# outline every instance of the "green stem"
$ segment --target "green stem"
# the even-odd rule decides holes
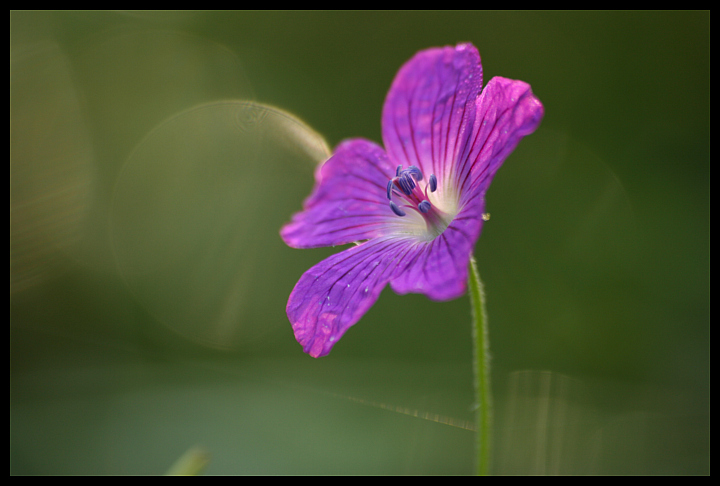
[[[483,286],[481,282],[474,257],[471,257],[469,267],[469,291],[473,318],[474,370],[477,438],[476,444],[477,448],[477,469],[478,475],[488,475],[490,469],[492,402],[490,386],[489,342],[488,338],[487,317],[485,311],[485,302]]]

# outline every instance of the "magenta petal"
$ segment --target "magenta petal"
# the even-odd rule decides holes
[[[304,351],[314,357],[326,356],[333,346],[348,329],[357,322],[374,303],[389,280],[402,271],[418,251],[418,245],[411,240],[398,238],[379,238],[332,256],[316,265],[303,274],[290,295],[286,310],[297,340],[303,347]]]
[[[448,300],[461,296],[466,290],[468,263],[483,226],[485,193],[496,171],[522,138],[535,130],[543,117],[543,107],[525,82],[496,77],[482,91],[482,70],[477,49],[468,43],[452,47],[434,48],[419,52],[400,69],[384,103],[381,131],[387,152],[370,141],[355,139],[341,144],[331,158],[316,171],[316,186],[301,211],[280,232],[287,245],[303,248],[367,241],[327,259],[307,271],[292,290],[286,310],[297,340],[312,357],[327,356],[336,341],[370,309],[388,282],[397,293],[421,293],[434,300]]]
[[[386,99],[383,110],[382,125],[383,140],[390,159],[396,164],[417,165],[426,175],[435,174],[442,185],[450,175],[459,153],[463,152],[475,116],[474,103],[482,88],[482,70],[477,49],[469,44],[461,44],[455,47],[434,48],[419,52],[399,70]]]
[[[383,234],[383,228],[388,224],[388,219],[393,217],[386,194],[388,182],[395,172],[395,167],[390,164],[383,149],[370,141],[359,139],[353,139],[341,143],[330,158],[318,168],[315,175],[316,181],[313,193],[305,200],[303,210],[293,216],[292,221],[282,228],[281,235],[287,245],[297,248],[311,248],[344,244],[373,238]]]
[[[472,204],[467,205],[441,234],[423,247],[409,264],[406,271],[399,275],[390,282],[392,288],[397,294],[421,293],[433,300],[442,301],[453,299],[462,296],[466,290],[468,266],[475,242],[479,237],[482,227],[482,214],[485,204],[484,199],[480,198]]]
[[[456,178],[455,185],[462,196],[461,204],[484,194],[498,169],[524,136],[531,134],[539,126],[544,114],[544,109],[541,103],[533,94],[529,85],[525,82],[501,77],[493,77],[485,88],[476,103],[476,114],[472,137],[470,141],[470,153],[459,160],[456,169]]]

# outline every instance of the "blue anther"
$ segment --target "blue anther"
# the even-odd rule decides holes
[[[411,165],[411,167],[410,165],[406,171],[406,172],[410,173],[415,179],[417,181],[419,181],[423,179],[423,175],[421,171],[417,166]]]
[[[396,184],[405,195],[409,196],[414,188],[414,183],[410,180],[413,185],[410,186],[407,179],[411,179],[408,175],[406,178],[404,174],[399,177],[396,177],[394,180]]]
[[[428,200],[424,200],[418,204],[418,209],[424,214],[428,213],[431,208],[431,204]]]
[[[394,202],[390,201],[390,207],[393,212],[398,216],[403,217],[401,216],[405,216],[406,213],[399,208]]]
[[[411,192],[415,187],[416,185],[411,175],[407,171],[403,171],[403,173],[400,177],[405,180]]]
[[[394,181],[390,180],[387,185],[387,197],[390,201],[391,199],[391,194],[392,190],[393,182]]]
[[[429,184],[430,190],[431,192],[435,192],[437,188],[437,179],[435,175],[433,174],[432,174],[429,179]]]
[[[399,177],[402,169],[402,165],[398,165],[400,166],[397,166],[396,171],[396,177]]]

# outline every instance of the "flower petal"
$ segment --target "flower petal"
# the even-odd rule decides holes
[[[383,149],[370,141],[359,139],[353,139],[341,143],[330,158],[315,171],[316,184],[311,195],[305,200],[302,211],[294,215],[291,222],[281,229],[281,236],[288,246],[299,248],[312,248],[342,244],[374,238],[384,233],[383,229],[396,218],[391,211],[387,197],[387,184],[390,178],[394,176],[395,168],[389,161]]]
[[[443,232],[422,248],[413,261],[409,262],[406,271],[399,275],[390,282],[392,288],[397,294],[421,293],[433,300],[440,301],[450,300],[462,296],[466,289],[468,265],[476,241],[480,234],[483,222],[482,215],[485,204],[484,198],[480,198],[472,204],[467,204]]]
[[[461,44],[455,47],[434,48],[419,52],[402,67],[395,78],[384,104],[382,123],[383,140],[390,159],[397,164],[419,166],[425,176],[437,175],[441,191],[446,187],[458,154],[462,152],[472,127],[475,114],[474,103],[482,88],[482,70],[477,49],[470,44]]]
[[[303,274],[290,295],[286,310],[297,340],[303,347],[304,351],[314,357],[326,356],[333,346],[348,329],[357,322],[374,303],[389,280],[403,271],[421,250],[423,245],[406,238],[378,238],[334,255],[316,265]]]
[[[476,117],[469,146],[469,153],[460,157],[455,175],[456,179],[455,184],[461,196],[460,206],[479,196],[483,196],[496,172],[505,159],[514,149],[521,139],[535,131],[544,116],[544,109],[541,103],[533,94],[529,84],[521,81],[498,77],[493,77],[485,88],[476,103]]]

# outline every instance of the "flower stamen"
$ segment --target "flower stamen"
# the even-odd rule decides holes
[[[406,212],[399,208],[404,207],[415,210],[424,218],[431,233],[435,235],[442,233],[449,223],[450,218],[442,211],[431,203],[428,197],[428,189],[432,194],[437,190],[438,184],[437,177],[433,174],[428,178],[428,182],[421,188],[419,183],[424,179],[423,172],[416,166],[412,165],[404,170],[401,165],[397,167],[395,177],[388,181],[386,192],[387,197],[390,202],[390,208],[396,216],[405,216]],[[402,203],[399,205],[393,201],[393,195]]]
[[[390,201],[390,207],[391,209],[396,215],[401,217],[406,215],[406,213],[399,208],[393,201]]]
[[[431,192],[435,192],[437,188],[437,177],[433,174],[432,173],[429,179],[429,183],[427,187],[425,188],[429,187]]]

